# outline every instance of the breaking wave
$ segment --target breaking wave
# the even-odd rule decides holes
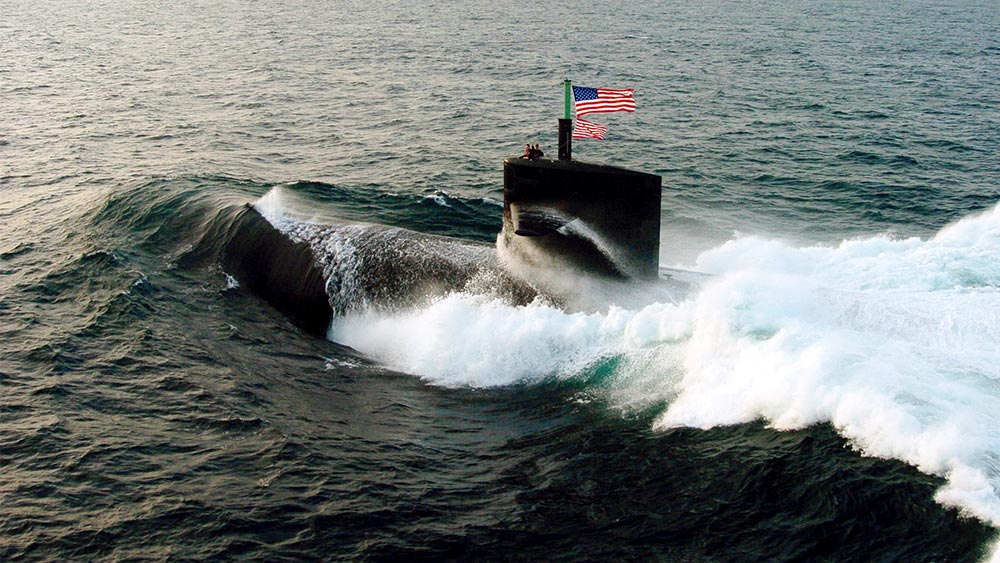
[[[660,408],[655,426],[662,429],[683,426],[705,428],[763,420],[779,431],[828,422],[864,455],[903,460],[925,472],[947,479],[935,499],[995,526],[1000,526],[1000,423],[1000,206],[945,228],[928,240],[876,236],[829,246],[797,247],[778,241],[742,237],[700,254],[693,268],[713,275],[686,299],[673,303],[654,302],[639,308],[610,307],[601,313],[569,313],[541,300],[518,306],[485,296],[453,291],[422,307],[388,313],[368,312],[334,318],[329,338],[359,350],[387,366],[419,376],[434,385],[488,387],[601,374],[596,386],[613,408]]]

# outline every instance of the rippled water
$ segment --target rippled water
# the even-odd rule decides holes
[[[585,4],[341,2],[6,2],[0,20],[0,501],[0,561],[376,560],[979,561],[992,557],[999,518],[1000,306],[1000,13],[991,2],[644,2]],[[226,275],[219,257],[232,216],[247,203],[295,215],[289,233],[314,233],[328,263],[348,256],[324,228],[348,220],[456,238],[453,249],[496,240],[502,203],[501,159],[536,141],[552,153],[564,78],[584,86],[635,87],[638,112],[594,117],[611,128],[606,141],[574,143],[575,156],[663,175],[662,264],[712,274],[697,290],[674,299],[580,314],[543,302],[517,306],[468,289],[400,311],[359,312],[335,317],[328,340],[312,338]]]

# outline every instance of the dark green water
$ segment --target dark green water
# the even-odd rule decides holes
[[[13,2],[0,12],[0,561],[652,560],[673,561],[978,561],[991,559],[1000,518],[1000,345],[1000,11],[990,2],[646,2],[577,4],[344,2]],[[564,78],[589,86],[636,88],[637,112],[594,117],[611,128],[605,142],[577,141],[576,157],[657,173],[664,178],[661,264],[713,274],[690,294],[580,314],[542,302],[520,307],[469,289],[400,311],[368,313],[364,303],[332,323],[329,341],[308,336],[252,293],[233,284],[219,261],[227,223],[244,204],[295,217],[280,228],[313,244],[348,297],[358,238],[330,226],[350,221],[452,237],[438,252],[460,256],[471,244],[492,243],[500,229],[503,158],[536,141],[553,153]]]

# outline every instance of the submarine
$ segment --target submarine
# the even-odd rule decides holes
[[[559,119],[558,159],[510,157],[503,161],[504,193],[502,224],[495,246],[379,225],[310,225],[307,236],[298,229],[281,228],[252,205],[244,205],[228,226],[221,258],[223,268],[243,287],[258,295],[305,332],[324,338],[334,316],[361,310],[396,310],[418,305],[428,299],[454,291],[484,291],[513,304],[526,304],[540,296],[563,307],[582,310],[593,308],[593,296],[598,294],[625,301],[628,293],[663,285],[659,276],[660,176],[613,166],[581,162],[572,158],[572,119]]]

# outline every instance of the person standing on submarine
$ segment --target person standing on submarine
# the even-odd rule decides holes
[[[522,159],[527,159],[532,160],[540,157],[544,155],[544,154],[540,148],[539,144],[535,143],[534,145],[530,144],[526,144],[524,156],[523,154]]]

